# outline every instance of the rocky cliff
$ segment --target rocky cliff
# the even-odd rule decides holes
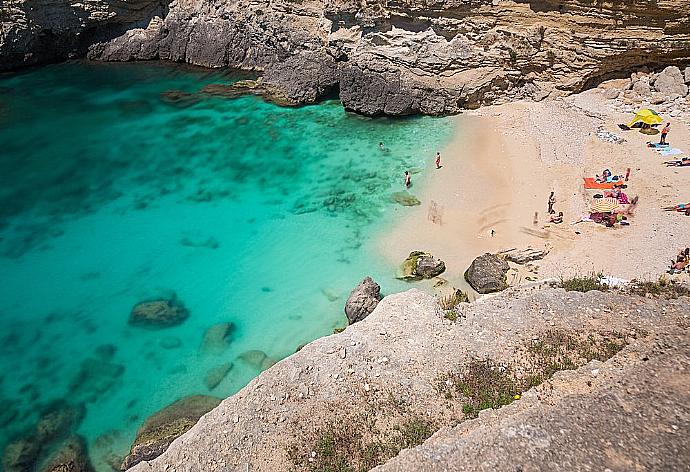
[[[85,54],[91,58],[118,61],[160,59],[185,62],[210,67],[230,66],[267,72],[264,81],[282,90],[295,103],[308,103],[337,92],[346,108],[365,114],[453,113],[465,108],[517,97],[540,99],[552,93],[574,92],[605,78],[645,66],[682,65],[690,60],[690,0],[387,0],[253,0],[176,0],[168,4],[166,0],[94,0],[82,3],[59,0],[13,0],[0,5],[0,69]]]
[[[434,298],[416,290],[385,297],[367,318],[348,327],[344,332],[314,341],[261,374],[237,394],[223,401],[156,459],[136,465],[131,471],[197,471],[369,470],[383,463],[381,471],[506,470],[686,470],[690,460],[686,439],[690,421],[690,350],[688,298],[665,300],[594,291],[583,294],[548,288],[529,292],[511,289],[473,304],[460,304],[452,317],[442,311]]]

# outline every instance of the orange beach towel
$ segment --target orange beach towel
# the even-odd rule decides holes
[[[622,180],[616,182],[604,183],[597,182],[595,178],[584,178],[584,187],[587,189],[612,189],[617,186],[621,186],[626,183]]]

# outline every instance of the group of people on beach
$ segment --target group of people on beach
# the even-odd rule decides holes
[[[674,260],[671,261],[671,265],[668,273],[678,273],[688,269],[690,269],[690,248],[686,248],[680,251]]]

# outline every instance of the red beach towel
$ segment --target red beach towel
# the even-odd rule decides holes
[[[595,178],[584,178],[584,187],[587,189],[612,189],[617,186],[621,186],[625,184],[622,180],[617,182],[603,183],[597,182]]]

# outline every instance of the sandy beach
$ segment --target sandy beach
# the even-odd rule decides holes
[[[662,211],[662,207],[690,201],[690,167],[666,167],[663,162],[677,157],[662,157],[644,145],[648,141],[658,141],[658,136],[648,136],[636,130],[621,131],[616,124],[629,122],[632,116],[614,112],[601,88],[566,98],[538,103],[517,102],[471,111],[455,118],[457,130],[451,143],[442,151],[442,169],[435,169],[434,156],[429,156],[425,175],[418,175],[411,191],[423,202],[420,206],[400,209],[399,223],[381,238],[381,252],[393,263],[400,263],[411,250],[427,250],[446,262],[447,270],[443,276],[456,286],[468,289],[462,275],[473,259],[481,254],[515,248],[549,248],[549,255],[529,267],[509,272],[509,283],[516,284],[529,280],[599,273],[621,278],[655,280],[667,270],[670,260],[680,249],[690,245],[690,218],[681,214]],[[628,167],[632,174],[625,191],[630,198],[640,196],[629,226],[609,228],[591,222],[572,224],[589,211],[589,204],[596,191],[584,189],[582,177],[593,177],[608,168],[615,174],[625,174]],[[668,140],[673,147],[690,152],[690,131],[682,119],[671,119],[672,130]],[[556,192],[555,212],[564,212],[564,224],[548,224],[547,203],[550,191]],[[627,140],[621,144],[607,142],[596,135],[599,127]]]

